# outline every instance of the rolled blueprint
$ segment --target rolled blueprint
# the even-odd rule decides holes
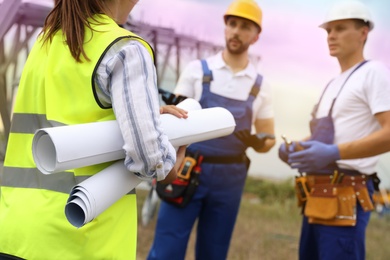
[[[124,142],[118,125],[116,120],[75,125],[38,129],[34,136],[32,149],[33,151],[33,157],[38,169],[45,174],[50,174],[81,167],[122,159],[126,156],[123,149]],[[180,146],[224,136],[233,133],[235,126],[235,121],[231,113],[226,109],[219,107],[200,109],[194,104],[194,100],[186,99],[180,107],[185,108],[189,107],[187,119],[181,119],[169,114],[161,114],[162,127],[172,145],[176,148]]]
[[[199,102],[194,99],[190,98],[188,98],[177,104],[177,107],[181,108],[185,110],[190,111],[198,110],[202,109],[202,108]]]
[[[79,228],[93,220],[105,210],[130,191],[134,189],[142,180],[127,170],[122,159],[120,160],[72,188],[65,209],[65,213],[68,220],[75,227]]]

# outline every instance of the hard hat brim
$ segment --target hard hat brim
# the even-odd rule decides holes
[[[245,17],[239,16],[240,15],[235,15],[225,14],[224,16],[224,20],[225,24],[227,23],[227,19],[230,17],[237,17],[243,19],[244,19],[251,22],[256,25],[256,26],[259,30],[259,33],[262,29],[262,27],[256,22],[252,20]]]
[[[369,27],[369,31],[371,31],[374,27],[374,23],[371,21],[366,21],[361,19],[355,18],[344,18],[342,19],[336,19],[329,21],[323,23],[318,26],[321,28],[326,29],[326,25],[331,22],[335,21],[348,20],[361,20],[365,22],[368,26]]]

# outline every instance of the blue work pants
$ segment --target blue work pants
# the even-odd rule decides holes
[[[299,257],[300,260],[365,260],[365,236],[366,228],[368,224],[371,212],[364,212],[358,201],[357,203],[357,221],[356,226],[350,227],[327,226],[316,224],[309,224],[308,219],[304,216],[302,225],[300,242]],[[373,183],[371,179],[367,186],[371,197],[373,193]]]
[[[200,184],[194,196],[189,204],[185,208],[180,208],[164,202],[161,203],[157,222],[155,237],[148,259],[175,260],[183,260],[185,257],[188,240],[195,222],[197,219],[196,259],[207,260],[225,260],[227,256],[231,237],[238,212],[247,172],[245,163],[233,164],[215,164],[203,163],[200,178]]]

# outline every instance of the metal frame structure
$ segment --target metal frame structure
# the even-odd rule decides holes
[[[145,23],[133,21],[130,16],[124,27],[146,39],[152,46],[155,52],[157,61],[156,63],[158,78],[157,86],[161,86],[161,84],[166,78],[168,69],[172,69],[176,80],[177,80],[180,74],[182,65],[183,65],[187,62],[183,62],[183,57],[185,53],[190,55],[186,58],[189,60],[205,57],[222,49],[222,46],[214,44],[209,42],[203,41],[191,36],[176,33],[174,29],[169,28],[153,26]]]
[[[51,8],[31,3],[23,3],[22,0],[4,0],[0,6],[0,93],[0,113],[4,129],[3,138],[0,138],[0,159],[4,156],[4,152],[10,129],[12,109],[12,104],[17,83],[20,74],[18,70],[25,61],[29,52],[29,43],[33,37],[42,25],[45,18]],[[5,39],[12,37],[11,45],[7,47]]]

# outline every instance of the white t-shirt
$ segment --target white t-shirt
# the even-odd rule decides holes
[[[338,144],[353,141],[364,137],[380,129],[380,125],[373,115],[381,112],[390,111],[390,73],[389,69],[379,62],[373,61],[369,61],[353,73],[344,86],[336,100],[333,110],[332,116],[335,128],[335,136],[334,143]],[[327,115],[333,101],[344,82],[358,64],[337,76],[329,85],[321,101],[316,117],[319,118]],[[339,167],[343,168],[356,170],[368,174],[375,172],[375,168],[380,156],[375,156],[366,158],[349,160],[342,160],[338,161]]]
[[[234,74],[229,67],[224,61],[222,57],[222,52],[219,53],[206,59],[209,69],[212,70],[213,78],[210,87],[210,91],[215,94],[228,98],[238,100],[247,100],[251,89],[255,81],[258,74],[253,64],[249,63],[247,67],[243,70]],[[175,89],[173,93],[196,99],[199,101],[201,97],[203,88],[202,85],[203,72],[200,60],[196,60],[189,63],[181,74]],[[253,103],[253,112],[252,123],[257,119],[262,119],[273,118],[272,95],[272,91],[269,84],[266,83],[263,79],[259,93]]]

